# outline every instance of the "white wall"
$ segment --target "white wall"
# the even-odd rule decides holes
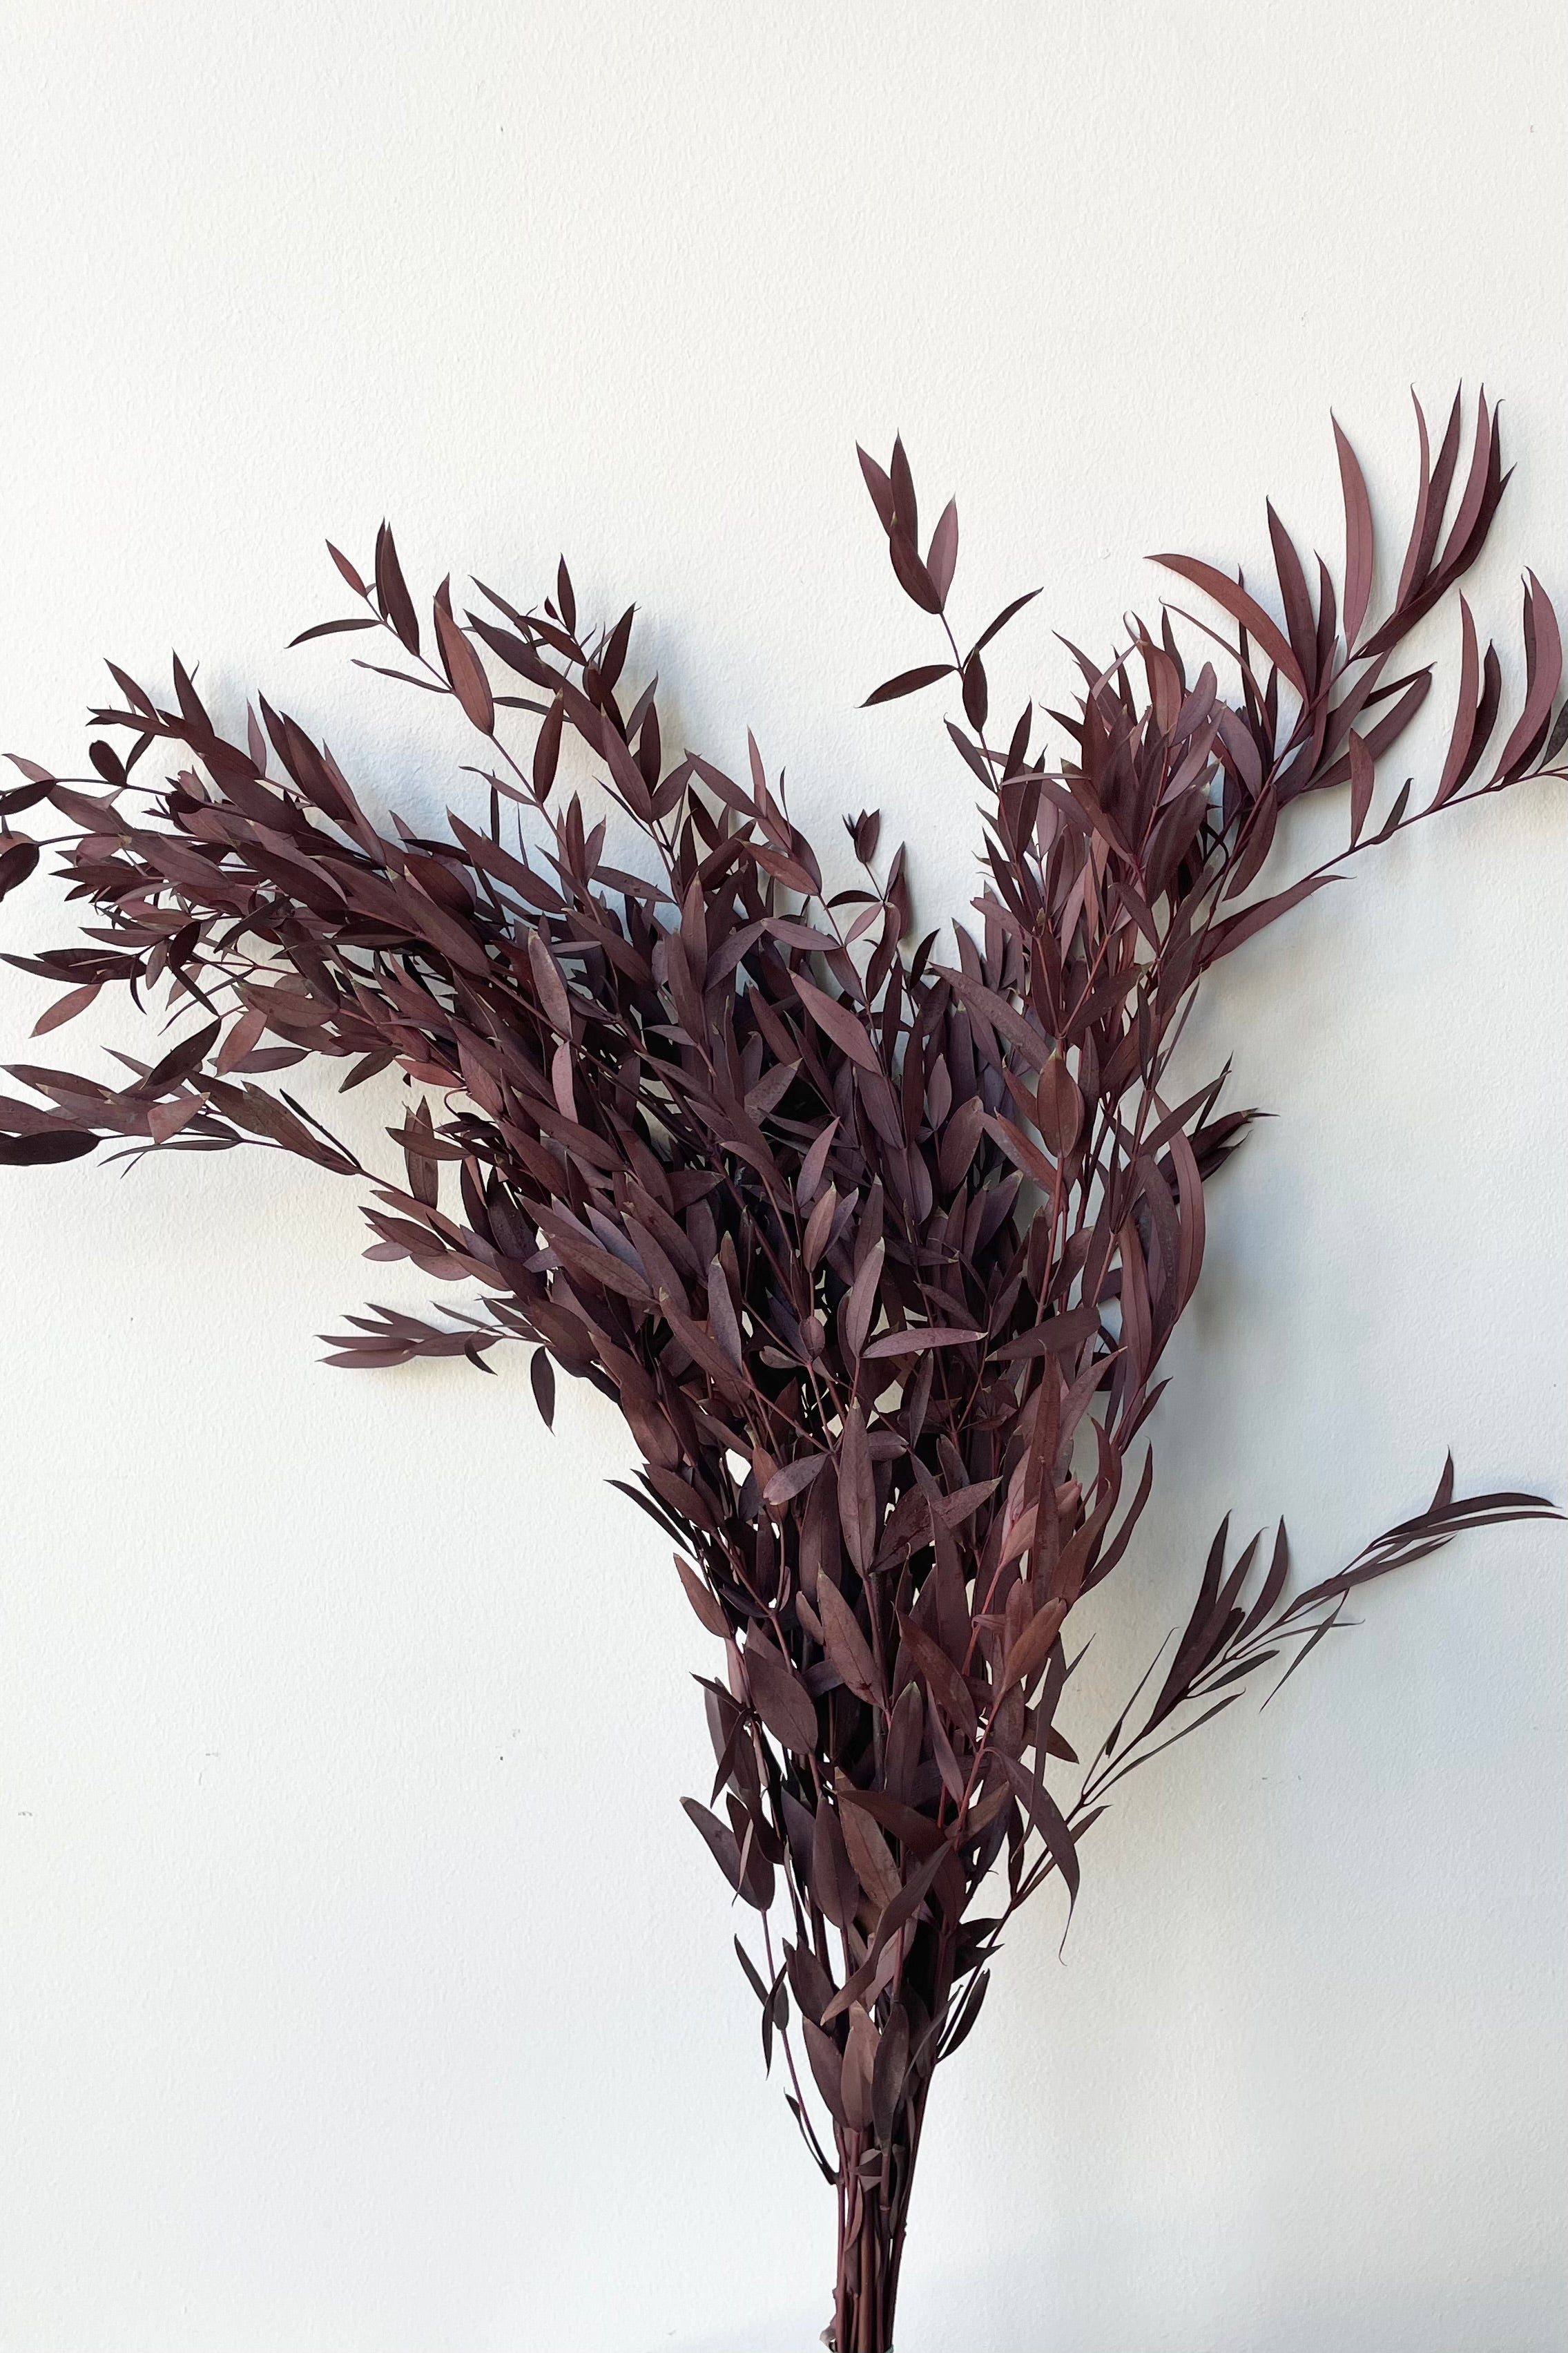
[[[1046,585],[1016,642],[1015,690],[1068,691],[1053,625],[1093,645],[1156,593],[1150,547],[1264,562],[1263,495],[1339,559],[1330,403],[1362,444],[1380,512],[1401,527],[1413,469],[1406,385],[1443,404],[1458,376],[1501,394],[1518,472],[1474,596],[1511,634],[1522,562],[1568,593],[1565,19],[1554,4],[1292,5],[437,7],[8,0],[0,55],[0,740],[69,762],[104,652],[157,673],[174,642],[228,704],[252,680],[294,701],[384,802],[445,807],[455,744],[323,649],[279,649],[337,604],[322,535],[365,554],[384,511],[426,588],[450,565],[538,595],[567,546],[585,602],[639,597],[679,729],[730,758],[751,722],[817,826],[868,800],[908,835],[925,906],[968,896],[969,797],[931,712],[860,713],[868,687],[925,648],[890,579],[852,456],[902,427],[929,496],[960,493],[963,610]],[[422,1299],[412,1271],[365,1268],[352,1191],[297,1164],[231,1159],[5,1174],[5,1559],[0,1573],[0,2344],[6,2353],[796,2353],[826,2317],[832,2213],[762,2072],[720,1882],[676,1808],[709,1770],[691,1670],[707,1662],[658,1542],[604,1482],[629,1450],[600,1401],[573,1394],[545,1440],[516,1365],[353,1379],[321,1368],[313,1335],[367,1296]],[[1384,1590],[1263,1719],[1243,1708],[1142,1780],[1095,1839],[1064,1965],[1050,1903],[1012,1939],[983,2028],[938,2087],[916,2208],[899,2353],[1545,2353],[1567,2336],[1563,1538],[1552,1527],[1485,1535]],[[1211,1195],[1211,1259],[1158,1425],[1159,1504],[1082,1686],[1097,1724],[1182,1605],[1217,1515],[1290,1519],[1302,1565],[1321,1570],[1426,1493],[1449,1440],[1468,1481],[1568,1488],[1564,1432],[1565,829],[1563,793],[1539,786],[1415,835],[1233,967],[1199,1041],[1277,1113]],[[6,971],[0,1033],[14,1056],[51,991]],[[6,908],[6,946],[64,934],[37,889]]]

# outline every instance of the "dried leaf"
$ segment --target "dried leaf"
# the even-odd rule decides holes
[[[437,594],[434,609],[437,638],[443,668],[465,716],[481,733],[491,734],[494,728],[495,706],[488,678],[466,634],[452,614],[450,603],[450,583],[447,578]]]
[[[414,606],[402,572],[390,526],[384,521],[378,533],[375,555],[375,586],[377,602],[382,614],[407,650],[417,656],[421,643]]]
[[[827,1653],[848,1688],[864,1700],[870,1701],[877,1694],[879,1680],[870,1648],[852,1610],[832,1578],[824,1572],[818,1578],[815,1603],[823,1626]]]

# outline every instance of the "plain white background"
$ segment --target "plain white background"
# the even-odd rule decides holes
[[[1056,628],[1093,646],[1158,596],[1151,547],[1265,565],[1264,496],[1339,562],[1330,403],[1358,441],[1392,538],[1412,494],[1411,381],[1441,407],[1459,378],[1500,395],[1517,474],[1472,594],[1516,676],[1520,567],[1568,593],[1565,20],[1557,5],[1353,5],[353,7],[9,0],[0,54],[0,742],[68,765],[107,652],[162,681],[175,644],[226,711],[257,683],[322,728],[373,800],[435,818],[470,790],[456,736],[293,632],[341,607],[322,536],[366,560],[384,512],[424,593],[450,567],[540,596],[564,546],[591,608],[639,600],[677,733],[730,762],[752,723],[815,828],[879,803],[934,922],[972,891],[970,797],[931,708],[862,713],[870,685],[927,649],[889,575],[852,455],[903,429],[931,505],[959,492],[961,611],[1044,585],[1002,670],[1010,695],[1070,691]],[[367,1296],[421,1301],[413,1271],[365,1267],[352,1187],[264,1155],[6,1174],[0,1686],[0,2347],[18,2353],[797,2353],[826,2318],[832,2212],[760,2062],[722,1887],[676,1806],[710,1770],[692,1671],[709,1663],[659,1542],[606,1483],[629,1445],[600,1400],[570,1394],[546,1440],[518,1362],[354,1379],[322,1368],[314,1335]],[[1065,1961],[1049,1898],[1012,1939],[980,2030],[937,2088],[914,2212],[899,2353],[1548,2353],[1567,2335],[1563,1541],[1555,1527],[1486,1535],[1383,1589],[1263,1718],[1246,1706],[1142,1778],[1096,1836]],[[1276,1113],[1211,1194],[1209,1263],[1155,1428],[1159,1499],[1080,1683],[1079,1725],[1098,1731],[1185,1601],[1215,1520],[1289,1518],[1303,1571],[1319,1573],[1426,1496],[1450,1441],[1468,1482],[1568,1488],[1564,1437],[1565,819],[1562,787],[1533,786],[1402,842],[1227,969],[1194,1046]],[[52,991],[7,970],[0,1032],[14,1057]],[[6,908],[7,947],[68,935],[38,887]],[[373,1144],[389,1096],[352,1114]]]

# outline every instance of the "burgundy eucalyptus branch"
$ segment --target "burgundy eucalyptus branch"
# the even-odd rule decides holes
[[[631,1495],[674,1545],[679,1580],[721,1658],[703,1684],[717,1766],[709,1801],[686,1806],[734,1894],[759,1915],[762,1956],[736,1945],[807,2147],[837,2197],[833,2345],[848,2353],[889,2347],[914,2167],[933,2073],[972,2031],[1006,1922],[1052,1874],[1077,1898],[1082,1839],[1126,1776],[1233,1704],[1252,1678],[1310,1656],[1358,1588],[1479,1526],[1550,1513],[1534,1494],[1456,1495],[1450,1462],[1429,1504],[1292,1599],[1283,1525],[1262,1573],[1257,1537],[1230,1560],[1222,1526],[1162,1683],[1152,1670],[1085,1769],[1058,1726],[1072,1611],[1121,1562],[1152,1487],[1150,1450],[1124,1504],[1124,1464],[1162,1390],[1156,1371],[1204,1262],[1205,1189],[1253,1114],[1218,1109],[1224,1074],[1173,1103],[1172,1061],[1204,974],[1360,857],[1425,818],[1562,768],[1561,638],[1550,598],[1526,575],[1523,702],[1498,753],[1502,668],[1461,593],[1456,711],[1438,780],[1418,809],[1407,781],[1373,834],[1375,774],[1428,695],[1429,668],[1389,674],[1396,649],[1475,563],[1504,490],[1498,420],[1481,396],[1463,486],[1458,398],[1434,461],[1419,406],[1420,490],[1392,606],[1373,620],[1373,523],[1359,462],[1336,426],[1345,521],[1344,575],[1308,569],[1270,507],[1279,618],[1228,572],[1182,555],[1159,559],[1226,616],[1233,634],[1168,608],[1084,674],[1056,765],[1036,747],[1033,707],[994,736],[985,657],[1028,597],[1016,597],[964,647],[950,618],[959,524],[949,502],[922,553],[906,454],[860,461],[898,582],[939,635],[936,657],[879,687],[873,704],[945,685],[963,709],[947,732],[980,794],[986,881],[945,963],[932,931],[914,944],[904,849],[880,861],[878,816],[846,820],[862,879],[835,892],[753,741],[742,779],[692,753],[668,760],[653,687],[627,683],[635,612],[584,632],[564,562],[543,606],[522,610],[484,586],[460,621],[444,581],[426,636],[384,525],[369,583],[333,548],[354,609],[303,634],[361,633],[387,658],[360,665],[453,700],[482,744],[489,820],[431,839],[373,823],[330,751],[262,699],[237,741],[223,733],[176,659],[172,708],[111,664],[120,702],[94,712],[89,777],[66,780],[29,762],[0,802],[0,892],[26,880],[41,850],[12,819],[47,806],[69,894],[94,913],[79,944],[12,962],[65,986],[45,1031],[119,986],[146,1012],[157,989],[195,1026],[118,1086],[34,1063],[13,1069],[27,1095],[0,1099],[0,1160],[262,1146],[359,1178],[369,1172],[276,1080],[311,1055],[346,1060],[345,1091],[395,1065],[408,1088],[398,1177],[372,1178],[370,1252],[480,1290],[437,1322],[374,1306],[331,1339],[332,1363],[367,1368],[524,1342],[547,1424],[557,1365],[617,1401],[644,1460]],[[1289,803],[1348,784],[1349,839],[1334,858],[1253,897]],[[607,828],[554,786],[568,731],[598,763],[639,867],[607,863]]]

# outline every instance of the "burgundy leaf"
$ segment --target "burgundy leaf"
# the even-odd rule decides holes
[[[495,706],[488,678],[465,632],[453,616],[450,602],[450,583],[447,578],[437,592],[434,608],[437,638],[443,668],[464,714],[481,733],[489,734],[494,729]]]
[[[1370,599],[1374,550],[1374,538],[1371,507],[1364,479],[1357,456],[1335,418],[1333,427],[1341,473],[1345,520],[1345,561],[1343,618],[1347,646],[1353,651],[1357,647]]]
[[[958,519],[955,501],[950,500],[943,511],[934,530],[927,557],[926,569],[935,587],[940,604],[945,606],[954,573],[958,544]]]
[[[414,607],[402,571],[390,526],[384,522],[378,533],[375,554],[375,589],[379,608],[407,651],[417,656],[421,640]]]
[[[1207,563],[1166,553],[1150,560],[1175,571],[1199,587],[1244,626],[1299,693],[1306,695],[1306,682],[1293,650],[1275,622],[1239,585]]]
[[[755,1635],[743,1652],[747,1683],[756,1709],[770,1731],[797,1753],[810,1756],[816,1744],[816,1712],[809,1694],[770,1643]]]
[[[876,1072],[881,1067],[863,1026],[850,1009],[797,974],[794,978],[794,987],[813,1021],[860,1068]]]
[[[953,667],[950,662],[922,665],[901,673],[887,681],[866,698],[864,707],[868,708],[910,695],[953,673]]]
[[[855,1616],[832,1578],[824,1574],[817,1578],[816,1607],[823,1626],[827,1652],[849,1689],[867,1701],[875,1697],[879,1680],[868,1645]],[[855,1847],[851,1840],[850,1850],[853,1860]]]

